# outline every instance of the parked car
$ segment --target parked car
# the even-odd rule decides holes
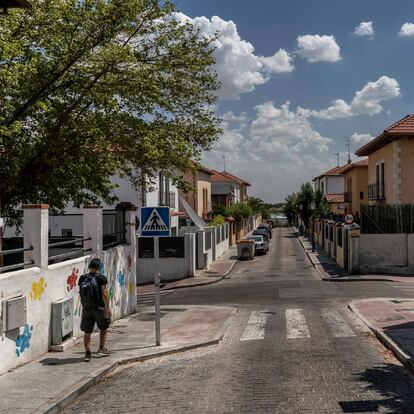
[[[260,253],[265,254],[269,251],[269,242],[264,236],[260,235],[252,235],[245,238],[248,240],[253,240],[255,243],[255,250],[256,254]]]
[[[253,235],[265,236],[263,237],[268,241],[270,240],[270,236],[268,230],[266,229],[255,229],[252,234]]]
[[[257,229],[263,229],[267,231],[268,231],[269,237],[272,238],[272,228],[267,224],[262,224],[258,226]]]

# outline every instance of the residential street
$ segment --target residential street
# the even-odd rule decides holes
[[[237,307],[238,311],[232,319],[224,338],[219,345],[132,365],[117,372],[84,394],[64,412],[69,413],[215,413],[234,412],[257,413],[354,413],[367,412],[412,413],[414,405],[414,381],[407,371],[368,331],[346,307],[352,299],[375,297],[413,297],[412,290],[399,289],[395,283],[377,282],[351,282],[337,283],[321,281],[296,237],[289,229],[274,229],[270,251],[266,256],[256,257],[253,261],[239,262],[227,279],[211,285],[163,293],[162,305],[223,305]]]

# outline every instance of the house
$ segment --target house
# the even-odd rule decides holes
[[[345,190],[344,194],[345,212],[353,214],[357,219],[360,215],[360,208],[361,204],[368,204],[368,158],[357,162],[350,163],[344,166],[341,171],[344,181]]]
[[[247,187],[251,185],[246,181],[225,171],[221,172],[212,169],[213,175],[211,176],[212,188],[212,201],[213,205],[220,205],[224,207],[228,207],[234,204],[247,201]]]
[[[211,176],[215,174],[207,168],[199,164],[197,164],[194,169],[190,169],[183,172],[184,181],[188,183],[192,186],[193,190],[186,193],[180,190],[179,193],[179,197],[185,200],[194,211],[204,220],[210,220],[212,217],[212,189]],[[186,210],[180,201],[179,206],[179,212],[186,213]]]
[[[341,215],[345,212],[344,195],[344,177],[342,173],[343,166],[338,166],[321,174],[313,179],[314,186],[315,190],[321,190],[324,194],[327,201],[333,214],[337,215]]]
[[[369,204],[414,204],[414,115],[408,115],[387,128],[378,136],[356,151],[358,156],[368,157],[368,196]]]

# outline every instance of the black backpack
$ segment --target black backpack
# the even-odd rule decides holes
[[[101,296],[97,279],[94,273],[89,273],[82,281],[79,285],[79,291],[83,307],[88,308],[99,308],[101,300]]]

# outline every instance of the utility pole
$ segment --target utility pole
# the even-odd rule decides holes
[[[350,137],[348,136],[344,138],[346,139],[346,144],[348,152],[348,164],[351,164],[352,163],[351,156],[351,150]]]

